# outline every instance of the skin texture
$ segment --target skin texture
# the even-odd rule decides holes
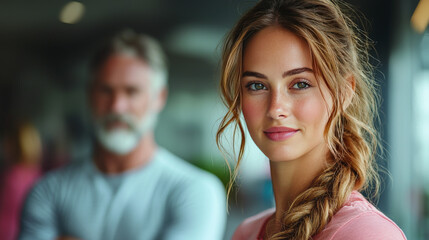
[[[271,161],[291,161],[304,157],[313,150],[327,147],[323,137],[323,132],[329,115],[327,103],[324,98],[330,96],[323,81],[318,82],[312,71],[312,61],[309,49],[305,42],[291,33],[278,27],[270,27],[263,30],[251,39],[244,52],[244,63],[243,72],[255,72],[266,77],[250,76],[242,77],[243,103],[243,114],[252,137],[255,142]],[[295,135],[284,141],[273,141],[268,139],[264,131],[276,126],[281,126],[298,129]],[[287,76],[283,73],[291,71],[304,71],[304,72]],[[254,83],[249,88],[245,86]],[[257,88],[263,88],[260,90],[251,90]]]
[[[242,99],[242,111],[250,134],[254,142],[269,159],[276,203],[276,210],[275,219],[280,221],[282,213],[287,210],[296,196],[308,188],[314,178],[325,168],[329,151],[323,133],[329,116],[332,100],[323,79],[318,79],[313,70],[312,59],[308,45],[305,41],[289,31],[277,26],[271,26],[262,30],[250,39],[244,51],[243,64],[243,76],[241,81]],[[293,135],[283,140],[271,140],[265,132],[272,127],[285,127],[295,129]],[[274,230],[277,226],[271,226]]]

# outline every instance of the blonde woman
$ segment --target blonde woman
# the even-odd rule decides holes
[[[230,125],[235,126],[241,134],[241,144],[234,176],[242,158],[245,142],[244,125],[239,118],[242,114],[252,139],[263,153],[269,158],[276,207],[245,220],[234,233],[233,239],[396,239],[407,239],[400,228],[362,196],[360,192],[372,184],[377,189],[378,183],[374,157],[378,146],[378,135],[373,123],[377,110],[377,97],[368,59],[366,39],[344,12],[337,1],[321,0],[261,0],[242,17],[227,37],[223,51],[221,87],[223,99],[229,109],[218,130],[217,139],[220,148],[223,131]]]

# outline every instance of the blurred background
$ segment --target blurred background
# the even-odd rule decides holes
[[[152,35],[162,43],[169,60],[169,99],[158,124],[156,137],[160,145],[196,165],[214,173],[226,184],[229,176],[222,156],[216,147],[215,138],[217,127],[225,110],[220,100],[218,90],[220,47],[225,34],[248,8],[254,5],[255,1],[243,0],[139,0],[98,0],[71,2],[63,0],[57,1],[4,0],[0,4],[0,133],[0,167],[2,171],[11,157],[27,164],[30,177],[22,181],[22,195],[37,177],[66,163],[89,155],[91,151],[90,122],[86,93],[88,80],[88,63],[92,53],[99,42],[125,28],[129,28]],[[409,239],[429,239],[429,31],[427,27],[429,20],[429,0],[348,0],[368,18],[367,30],[375,43],[374,64],[378,65],[376,76],[379,83],[383,101],[381,109],[381,128],[386,154],[378,161],[390,174],[382,173],[383,185],[378,207],[402,228]],[[238,190],[231,195],[230,208],[225,239],[230,239],[234,230],[243,219],[271,206],[273,202],[267,159],[251,142],[247,150],[238,181]],[[20,141],[20,150],[12,150],[13,141]],[[0,196],[0,201],[7,201],[7,196]],[[11,135],[20,137],[11,141]]]

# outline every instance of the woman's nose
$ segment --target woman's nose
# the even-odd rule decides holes
[[[276,91],[271,92],[270,97],[269,107],[267,112],[267,116],[270,118],[275,119],[281,119],[285,118],[289,116],[289,107],[290,109],[289,97],[285,95],[287,94],[281,92],[281,91],[276,90]]]

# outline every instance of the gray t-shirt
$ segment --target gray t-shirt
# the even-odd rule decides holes
[[[179,239],[218,240],[223,238],[226,220],[226,199],[223,186],[215,176],[203,171],[180,159],[161,147],[146,166],[113,176],[107,176],[99,171],[91,161],[81,161],[47,174],[33,189],[27,198],[23,211],[21,222],[20,240],[43,240],[54,239],[59,236],[70,236],[85,240],[124,240]]]

